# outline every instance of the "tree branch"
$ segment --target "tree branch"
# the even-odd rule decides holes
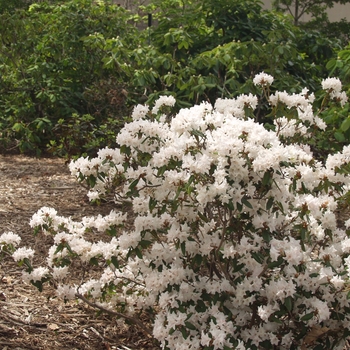
[[[152,336],[152,331],[142,323],[139,319],[129,316],[125,315],[121,313],[110,310],[107,309],[102,306],[92,302],[79,293],[76,293],[75,296],[79,299],[83,301],[90,306],[98,309],[113,316],[117,316],[118,317],[123,318],[135,324],[148,336]]]

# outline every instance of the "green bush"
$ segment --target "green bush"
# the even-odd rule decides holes
[[[48,148],[62,157],[94,152],[94,145],[112,146],[114,141],[103,133],[111,127],[117,132],[123,124],[131,106],[141,103],[152,103],[161,95],[173,95],[176,99],[178,109],[204,101],[213,102],[218,98],[230,98],[252,91],[257,92],[251,81],[255,74],[264,71],[274,76],[276,89],[299,93],[304,85],[314,92],[321,80],[329,75],[325,64],[335,57],[340,47],[338,41],[319,36],[318,32],[295,27],[285,15],[262,10],[260,2],[253,0],[247,2],[207,1],[180,2],[176,0],[152,1],[149,6],[141,8],[145,14],[152,13],[155,20],[152,28],[136,29],[135,23],[146,23],[147,16],[133,14],[120,7],[89,0],[72,0],[59,5],[45,3],[32,5],[28,11],[18,11],[12,15],[4,14],[0,18],[6,25],[0,29],[2,44],[0,51],[0,140],[3,150],[14,144],[23,152],[30,151],[39,152]],[[266,106],[260,105],[256,118],[268,127],[270,122],[265,116]],[[344,122],[341,115],[339,122]]]
[[[75,114],[93,114],[97,126],[102,125],[110,117],[110,113],[100,114],[102,101],[97,104],[92,95],[96,88],[96,84],[105,84],[109,77],[101,62],[104,53],[96,49],[92,49],[84,44],[84,38],[100,31],[106,38],[118,36],[131,44],[136,39],[133,26],[127,22],[129,15],[122,7],[99,4],[86,0],[74,0],[60,5],[52,5],[45,3],[32,5],[27,11],[17,11],[14,15],[3,14],[0,21],[5,24],[1,27],[0,70],[0,106],[1,140],[4,147],[16,140],[20,151],[40,151],[52,140],[60,139],[62,121],[68,120]],[[115,118],[122,118],[125,111],[124,101],[120,101],[122,114],[116,114]],[[107,93],[119,88],[120,84],[117,80]]]

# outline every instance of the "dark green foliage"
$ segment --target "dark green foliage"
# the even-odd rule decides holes
[[[0,0],[0,14],[7,12],[11,13],[15,11],[17,9],[28,8],[33,1],[27,0]]]
[[[102,32],[106,38],[118,36],[129,39],[130,45],[137,36],[133,34],[133,27],[127,23],[128,15],[122,8],[115,6],[94,5],[91,0],[69,1],[62,5],[50,5],[46,3],[32,5],[28,11],[18,11],[12,15],[3,14],[0,19],[3,24],[0,30],[1,43],[0,48],[0,116],[3,146],[10,140],[16,140],[21,151],[39,150],[44,148],[49,141],[65,135],[68,126],[73,114],[80,115],[91,114],[94,118],[94,127],[101,125],[111,116],[111,108],[118,111],[115,117],[123,118],[126,108],[122,98],[109,108],[106,113],[102,113],[101,105],[106,99],[96,101],[100,93],[96,87],[102,85],[107,95],[119,95],[123,85],[117,81],[109,82],[109,76],[101,64],[104,53],[99,50],[93,49],[84,44],[84,38],[97,32]]]
[[[6,13],[0,16],[3,25],[0,29],[0,145],[4,151],[15,145],[22,152],[33,151],[37,153],[47,149],[60,156],[91,154],[98,148],[114,144],[114,134],[120,129],[133,104],[155,101],[159,95],[172,95],[177,98],[178,107],[185,107],[204,100],[214,103],[217,98],[234,97],[243,93],[259,93],[251,81],[255,74],[265,71],[275,77],[274,88],[298,93],[305,86],[312,91],[319,89],[320,81],[329,74],[325,64],[336,56],[336,52],[339,48],[338,41],[319,36],[318,32],[295,27],[287,17],[281,14],[262,10],[260,2],[255,0],[243,1],[208,0],[204,1],[153,0],[149,6],[144,8],[145,17],[130,13],[120,7],[110,5],[107,1],[71,0],[51,4],[46,2],[32,5],[28,10],[19,10],[12,14]],[[255,119],[268,125],[271,121],[265,115],[265,106],[260,105]],[[135,22],[142,28],[142,23],[147,24],[147,13],[153,13],[154,22],[152,28],[136,29]]]
[[[262,10],[260,2],[254,0],[242,1],[211,0],[203,2],[203,9],[206,14],[206,22],[209,27],[213,27],[215,34],[213,38],[219,40],[219,43],[226,43],[235,40],[247,41],[251,40],[260,41],[264,41],[266,35],[265,31],[271,31],[276,24],[271,21],[272,17]]]

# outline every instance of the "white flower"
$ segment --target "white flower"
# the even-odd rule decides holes
[[[18,249],[12,254],[13,259],[16,261],[21,261],[26,258],[30,259],[34,257],[35,252],[33,249],[24,247],[22,247]]]
[[[202,330],[201,337],[201,345],[204,346],[209,346],[212,339],[208,334],[203,331]]]
[[[264,321],[267,322],[269,317],[276,311],[276,308],[274,307],[270,304],[266,305],[262,305],[258,307],[258,313],[259,317]]]
[[[283,301],[286,297],[291,296],[293,296],[296,291],[296,287],[293,282],[292,280],[286,280],[281,278],[275,281],[270,281],[270,282],[266,287],[266,293],[268,300],[272,302],[275,300],[279,300]]]
[[[41,281],[42,279],[43,278],[48,276],[49,274],[49,269],[45,267],[37,267],[39,268],[35,268],[31,273],[23,272],[23,273],[22,277],[25,283],[29,283],[31,281],[35,282],[37,281]]]
[[[339,276],[333,276],[330,280],[330,281],[334,286],[335,288],[339,289],[343,288],[343,287],[345,283],[345,281]]]
[[[68,273],[68,266],[63,266],[65,267],[53,267],[52,277],[57,280],[60,280],[66,277]]]
[[[172,107],[175,105],[176,101],[174,97],[172,96],[160,96],[158,100],[156,101],[152,110],[153,115],[154,114],[158,113],[159,110],[163,105]]]
[[[56,293],[60,298],[68,300],[72,300],[75,299],[76,291],[77,293],[77,288],[76,286],[62,285],[58,285],[57,290],[56,288]]]
[[[132,114],[132,119],[136,121],[137,120],[142,119],[146,116],[149,111],[149,110],[148,106],[143,106],[145,105],[138,104],[138,105],[134,107]]]
[[[256,86],[257,85],[263,86],[270,85],[273,83],[274,79],[272,76],[267,74],[263,72],[261,72],[254,77],[253,82]]]
[[[324,321],[329,319],[331,313],[328,306],[326,302],[323,301],[316,298],[312,298],[310,301],[313,308],[314,308],[317,310],[317,314],[319,321]]]
[[[244,94],[239,95],[236,100],[237,101],[237,105],[243,110],[244,110],[244,108],[249,106],[251,108],[254,110],[257,106],[258,102],[258,98],[250,93],[248,95]]]
[[[90,190],[87,194],[87,195],[89,199],[89,201],[93,201],[100,198],[100,193],[97,191],[92,191]]]
[[[346,220],[344,224],[346,228],[350,228],[350,218],[347,220]]]
[[[12,232],[4,232],[0,237],[0,245],[5,244],[10,244],[14,246],[16,246],[20,243],[21,239],[21,238],[19,235],[15,234]]]
[[[332,98],[340,103],[341,107],[345,107],[344,106],[348,100],[348,99],[347,95],[345,91],[341,92],[336,91],[332,91],[330,94],[331,98]]]
[[[322,88],[325,90],[339,92],[341,92],[342,86],[342,85],[341,81],[337,78],[327,78],[323,80],[322,81]]]

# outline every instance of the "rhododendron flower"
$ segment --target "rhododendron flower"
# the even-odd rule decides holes
[[[162,106],[169,106],[171,107],[175,105],[176,101],[174,97],[172,96],[161,96],[156,102],[154,105],[153,110],[152,108],[152,113],[156,114]]]
[[[34,269],[30,273],[24,272],[23,271],[22,277],[25,283],[29,283],[32,281],[34,282],[41,281],[41,280],[49,275],[49,269],[46,267],[38,267]]]
[[[322,88],[325,90],[339,92],[341,92],[342,88],[342,84],[341,81],[337,78],[327,78],[322,80]]]
[[[266,85],[270,85],[273,83],[274,79],[272,76],[267,74],[263,72],[261,72],[254,77],[253,82],[256,85],[264,86]]]
[[[21,239],[22,238],[18,235],[12,232],[4,232],[0,237],[0,246],[4,244],[9,244],[15,246],[16,246],[20,243]]]
[[[52,277],[57,280],[61,280],[65,278],[68,275],[69,271],[69,267],[67,266],[63,266],[65,267],[53,267]]]
[[[12,255],[13,259],[16,261],[21,261],[26,258],[28,259],[32,259],[34,256],[35,252],[33,249],[24,247],[20,247],[22,248],[18,248]]]

